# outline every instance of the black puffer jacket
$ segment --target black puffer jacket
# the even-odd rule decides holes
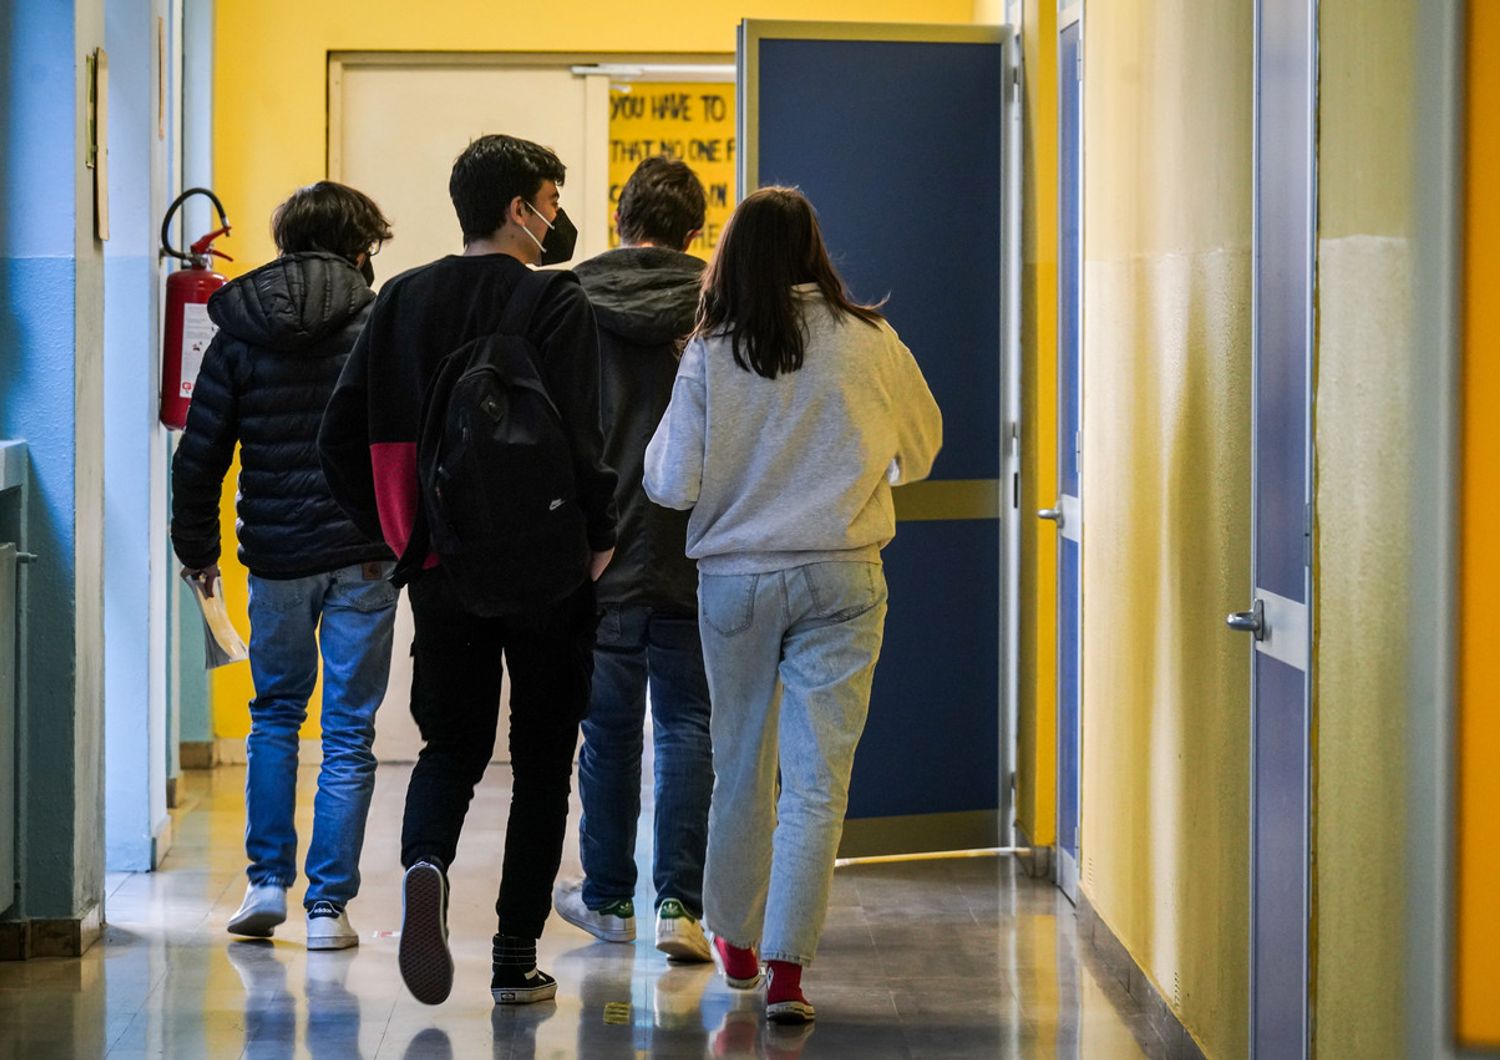
[[[618,536],[615,557],[596,585],[598,602],[611,606],[643,604],[669,614],[696,615],[697,565],[684,555],[689,512],[658,507],[646,497],[642,483],[645,450],[671,398],[681,341],[692,329],[704,262],[692,256],[660,247],[618,248],[577,265],[575,271],[594,307],[600,335],[601,363],[601,406],[605,435],[604,461],[617,471]]]
[[[209,300],[207,313],[220,330],[206,351],[172,469],[172,540],[182,564],[200,569],[218,561],[220,553],[219,503],[223,478],[231,464],[236,442],[242,445],[237,501],[239,556],[254,575],[284,580],[393,557],[383,543],[370,541],[347,519],[330,494],[319,460],[316,440],[325,408],[375,296],[355,267],[336,255],[312,252],[283,256],[226,285]]]

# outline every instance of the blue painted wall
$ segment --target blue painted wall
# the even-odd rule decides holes
[[[78,579],[78,556],[98,556],[76,531],[97,534],[97,440],[88,441],[80,464],[78,364],[97,354],[98,257],[92,241],[79,238],[78,191],[83,171],[76,155],[81,57],[97,36],[100,5],[0,0],[0,436],[24,438],[29,444],[32,491],[27,546],[40,558],[24,570],[26,642],[22,654],[18,763],[4,765],[20,774],[20,892],[13,913],[66,918],[86,911],[102,893],[98,680],[97,583]],[[93,414],[86,388],[83,415]]]

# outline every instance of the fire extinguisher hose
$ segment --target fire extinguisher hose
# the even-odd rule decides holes
[[[163,256],[172,256],[183,262],[191,264],[200,259],[198,255],[173,247],[170,238],[170,225],[175,214],[187,199],[196,195],[206,196],[216,208],[222,229],[228,231],[229,225],[223,204],[212,190],[200,187],[188,188],[175,198],[167,210],[163,219],[161,231],[161,252]]]

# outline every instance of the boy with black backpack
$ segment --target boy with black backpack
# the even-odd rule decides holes
[[[404,981],[418,1001],[437,1005],[451,991],[453,964],[446,940],[447,875],[469,803],[491,757],[497,728],[503,654],[511,679],[509,742],[514,779],[494,937],[492,995],[502,1005],[553,998],[556,981],[536,967],[535,946],[547,915],[566,828],[573,752],[590,695],[591,651],[597,617],[593,584],[612,556],[615,537],[614,474],[603,464],[599,409],[599,357],[593,312],[571,272],[533,272],[528,265],[561,263],[571,258],[576,232],[557,203],[566,168],[551,150],[518,138],[490,134],[471,143],[453,165],[449,189],[464,234],[465,250],[399,276],[382,289],[331,401],[319,439],[325,471],[335,497],[361,527],[385,540],[400,558],[394,580],[407,584],[415,622],[412,711],[425,741],[409,783],[402,833],[403,921],[398,960]]]

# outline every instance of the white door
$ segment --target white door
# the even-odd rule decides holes
[[[501,131],[551,147],[568,168],[561,201],[580,231],[576,261],[604,251],[608,244],[608,77],[574,75],[567,66],[518,65],[450,59],[410,62],[393,57],[362,60],[335,59],[330,68],[329,178],[354,186],[374,198],[393,225],[394,236],[374,261],[378,281],[462,249],[461,232],[448,195],[448,180],[453,160],[477,136]],[[422,743],[410,713],[412,616],[403,592],[398,611],[394,655],[386,698],[378,715],[375,754],[380,761],[414,761]],[[502,718],[496,754],[504,757],[509,682],[502,690]]]

